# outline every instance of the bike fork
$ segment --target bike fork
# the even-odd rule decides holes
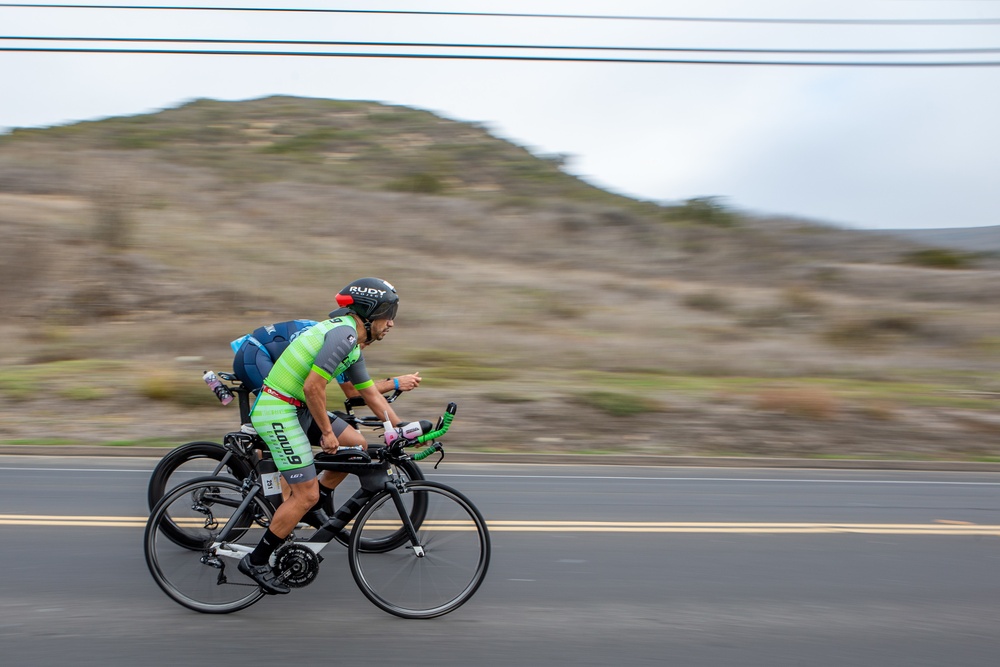
[[[393,502],[395,506],[406,531],[409,536],[410,542],[415,556],[419,558],[424,557],[425,553],[422,546],[419,542],[416,530],[403,503],[402,497],[398,488],[394,484],[390,483],[385,486],[392,497]]]

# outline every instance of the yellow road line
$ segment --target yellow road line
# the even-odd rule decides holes
[[[919,524],[810,523],[738,522],[639,522],[617,521],[532,521],[499,520],[487,522],[491,532],[566,532],[589,533],[699,533],[836,534],[953,535],[975,535],[1000,536],[1000,525],[980,525],[958,522]],[[126,527],[130,528],[145,527],[146,517],[34,515],[0,514],[0,526]],[[426,521],[424,527],[430,530],[467,530],[473,528],[469,521]],[[197,519],[183,519],[179,522],[186,525],[201,525]],[[382,528],[393,528],[394,522],[383,522]]]

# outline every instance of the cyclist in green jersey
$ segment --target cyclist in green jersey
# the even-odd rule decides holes
[[[325,472],[319,478],[314,465],[311,446],[306,431],[314,424],[321,433],[320,445],[324,452],[335,453],[340,446],[365,447],[364,437],[340,419],[331,420],[326,409],[326,390],[329,383],[343,373],[374,414],[395,424],[401,423],[399,418],[369,376],[362,356],[360,344],[382,340],[393,326],[399,300],[395,289],[389,282],[376,278],[362,278],[349,284],[336,295],[337,303],[341,308],[330,313],[331,318],[306,329],[292,341],[277,360],[265,379],[263,388],[250,413],[251,423],[267,445],[278,468],[290,489],[290,495],[277,509],[264,535],[254,551],[240,561],[238,570],[255,580],[267,594],[288,593],[290,588],[276,581],[269,563],[270,557],[307,513],[321,512],[323,491],[328,495],[344,476]]]
[[[265,378],[282,352],[303,330],[315,325],[317,321],[306,319],[296,319],[262,326],[232,342],[231,346],[234,351],[233,371],[242,384],[256,396],[260,392]],[[420,373],[415,373],[388,378],[376,382],[377,390],[383,394],[394,391],[409,391],[417,388],[422,380]],[[346,377],[346,372],[337,376],[337,382],[348,398],[361,397]],[[367,343],[360,343],[363,351]]]

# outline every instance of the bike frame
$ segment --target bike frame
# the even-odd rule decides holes
[[[296,541],[318,554],[342,531],[377,493],[388,491],[401,519],[415,556],[422,557],[424,553],[415,529],[402,500],[403,485],[392,473],[393,458],[402,455],[401,445],[378,451],[378,461],[364,462],[337,462],[314,459],[317,471],[344,472],[358,476],[362,487],[338,509],[326,524],[307,540]],[[248,546],[227,544],[227,538],[242,517],[258,493],[273,510],[277,507],[263,494],[258,467],[259,460],[254,460],[254,469],[259,473],[243,482],[251,485],[239,506],[209,549],[214,555],[240,559],[253,549]],[[233,432],[226,435],[224,446],[228,451],[216,469],[216,475],[233,455],[248,455],[251,447],[259,448],[268,459],[270,452],[259,436],[241,432]],[[415,442],[432,444],[415,456],[418,461],[436,451],[444,451],[433,439],[447,432],[456,409],[455,403],[450,403],[433,431],[418,438]],[[242,419],[247,419],[249,412],[249,390],[241,386],[229,388],[238,395]],[[357,399],[348,399],[345,403],[349,423],[369,425],[366,420],[355,417],[352,407],[360,404]],[[387,400],[394,401],[402,392],[398,390]],[[223,378],[228,380],[232,377],[223,373]]]
[[[423,550],[418,540],[417,534],[402,500],[402,483],[393,475],[389,454],[381,454],[379,461],[365,462],[334,462],[318,460],[314,462],[318,471],[344,472],[356,475],[359,479],[361,486],[314,535],[304,540],[296,540],[296,544],[303,545],[318,555],[334,539],[336,535],[352,521],[374,496],[383,491],[389,492],[399,514],[415,555],[419,557],[423,555]],[[254,481],[242,502],[209,548],[214,554],[239,560],[252,551],[252,547],[227,544],[227,538],[255,498],[259,494],[272,509],[277,508],[262,492],[260,481]]]

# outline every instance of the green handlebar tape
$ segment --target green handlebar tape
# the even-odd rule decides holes
[[[431,446],[415,454],[411,457],[416,461],[420,461],[426,458],[432,454],[436,451],[435,447]]]
[[[435,439],[445,434],[448,430],[454,418],[454,414],[446,412],[442,418],[442,428],[423,435],[415,439],[419,443],[424,443]]]

